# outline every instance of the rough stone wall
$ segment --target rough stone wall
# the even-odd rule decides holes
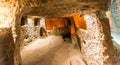
[[[26,12],[27,11],[28,13],[28,10],[25,11],[24,9],[23,11],[24,7],[38,6],[39,4],[39,2],[37,0],[35,1],[23,0],[25,1],[21,0],[0,0],[0,20],[1,18],[0,23],[0,27],[12,27],[12,31],[15,45],[14,51],[15,49],[14,56],[14,64],[16,65],[20,65],[21,61],[20,52],[20,44],[21,44],[23,40],[20,39],[20,20],[23,14],[22,11]]]
[[[55,0],[47,0],[43,1],[43,0],[30,1],[26,0],[26,2],[24,1],[25,2],[21,2],[22,6],[26,9],[24,9],[24,12],[23,13],[27,15],[32,15],[36,16],[40,15],[38,16],[51,17],[55,17],[67,15],[82,14],[91,13],[89,12],[94,12],[102,10],[107,10],[110,3],[110,0],[69,0],[71,1],[65,0],[59,0],[61,1]],[[26,10],[27,8],[27,11],[25,11]]]
[[[22,26],[20,32],[21,32],[20,37],[21,41],[22,40],[20,45],[21,49],[25,46],[29,44],[27,43],[31,43],[29,42],[34,41],[34,39],[39,38],[39,30],[40,28],[36,26],[34,28],[34,33],[30,35],[29,36],[28,26]]]
[[[11,25],[11,22],[15,20],[14,17],[15,19],[16,8],[17,10],[18,3],[13,1],[14,2],[10,2],[0,1],[0,20],[1,18],[0,23],[1,27],[2,25],[7,26]],[[4,22],[3,23],[3,21],[4,21]]]
[[[15,65],[21,65],[21,60],[20,49],[20,45],[22,40],[20,40],[20,23],[21,15],[19,13],[18,16],[17,14],[14,22],[11,22],[15,24],[13,25],[12,26],[13,32],[12,30],[14,39],[15,47],[14,60]]]
[[[15,49],[14,41],[12,36],[12,32],[11,28],[0,28],[0,65],[14,65],[14,50],[15,52],[14,47]]]
[[[79,29],[78,34],[80,38],[81,44],[81,52],[83,55],[84,59],[88,65],[120,65],[118,64],[117,64],[117,60],[115,56],[116,56],[114,50],[111,39],[110,32],[109,24],[108,19],[102,18],[102,19],[97,17],[96,14],[88,14],[84,16],[86,21],[87,26],[87,30],[85,30]]]
[[[31,42],[40,37],[40,33],[39,35],[40,31],[40,27],[42,26],[45,27],[45,25],[41,25],[43,24],[41,22],[43,21],[39,18],[36,18],[38,19],[31,17],[26,17],[26,20],[23,22],[26,22],[26,24],[22,25],[20,31],[21,35],[20,33],[20,39],[22,40],[20,45],[21,49],[25,46],[29,44]],[[21,22],[22,22],[22,21],[21,20]]]
[[[19,37],[19,33],[20,35],[19,30],[19,25],[20,21],[19,23],[20,19],[20,15],[21,17],[20,13],[21,15],[20,10],[22,9],[19,9],[19,2],[16,0],[11,0],[5,1],[7,0],[1,0],[0,3],[0,20],[1,18],[0,22],[0,26],[3,27],[12,27],[13,38],[14,40],[15,48],[13,47],[15,52],[14,53],[14,63],[15,65],[19,65],[20,61],[20,56],[19,43],[20,45],[19,40],[20,42]]]

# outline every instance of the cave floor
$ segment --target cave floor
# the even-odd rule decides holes
[[[64,42],[61,36],[49,36],[48,38],[42,39],[38,39],[31,44],[25,47],[21,50],[22,64],[23,65],[85,65],[81,58],[82,56],[80,55],[80,51],[78,46],[74,46],[74,44],[66,42]]]

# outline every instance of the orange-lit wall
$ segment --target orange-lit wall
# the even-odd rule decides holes
[[[72,35],[76,35],[76,29],[75,28],[87,29],[86,24],[86,20],[85,22],[84,17],[80,17],[79,15],[75,15],[74,17],[73,15],[73,21],[69,22],[71,23],[70,27],[71,25],[71,32],[70,30],[71,34]],[[49,18],[51,19],[46,19],[46,23],[45,21],[46,25],[46,29],[48,30],[52,30],[54,26],[55,27],[59,27],[57,28],[64,27],[66,25],[68,25],[68,21],[66,19],[60,18]]]
[[[75,16],[73,16],[74,21],[77,28],[86,29],[87,29],[86,22],[84,19],[84,17],[81,17],[77,15]]]

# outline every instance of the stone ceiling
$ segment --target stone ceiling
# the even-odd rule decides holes
[[[3,24],[8,24],[8,22],[10,26],[11,24],[11,22],[15,21],[15,17],[18,16],[18,17],[23,16],[31,16],[46,17],[46,18],[49,17],[58,17],[65,16],[69,17],[77,14],[80,15],[81,15],[93,12],[102,11],[107,11],[109,7],[110,3],[110,0],[0,0],[0,19],[1,17],[0,23]]]
[[[80,15],[92,12],[101,11],[103,10],[104,11],[108,10],[110,2],[110,0],[33,0],[35,1],[30,0],[26,0],[24,1],[20,1],[21,7],[23,7],[23,14],[25,15],[34,16],[32,15],[36,16],[49,17],[55,17],[69,15],[80,14]]]

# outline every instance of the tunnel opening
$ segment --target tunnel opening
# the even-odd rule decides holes
[[[76,49],[78,50],[79,48],[80,52],[82,51],[86,51],[82,48],[85,48],[85,45],[89,44],[88,43],[85,38],[87,37],[85,37],[83,36],[85,35],[87,36],[87,34],[88,34],[88,36],[89,39],[89,35],[91,39],[93,39],[92,36],[92,35],[90,36],[89,34],[91,34],[91,33],[87,33],[86,34],[86,30],[88,32],[92,32],[90,28],[91,27],[87,27],[89,23],[88,24],[89,19],[86,18],[86,20],[84,19],[84,16],[75,15],[71,17],[67,17],[63,18],[65,17],[61,18],[63,17],[57,18],[44,18],[44,20],[41,20],[45,22],[45,28],[47,29],[45,29],[47,33],[48,34],[47,30],[48,32],[48,30],[52,30],[51,34],[52,33],[51,37],[53,35],[57,36],[61,36],[62,39],[60,40],[64,40],[60,43],[64,44],[64,42],[68,41],[69,38],[71,40],[67,43],[73,44],[73,45],[74,50],[76,48],[75,45],[76,45],[77,42],[77,47],[80,47]],[[51,42],[52,41],[47,41],[49,40],[50,40],[50,36],[48,35],[48,37],[43,39],[43,38],[41,39],[47,42],[44,42],[43,43],[44,43],[48,42],[48,47],[52,45],[55,45],[54,47],[56,48],[57,47],[56,45],[58,42],[61,42],[59,41],[55,41],[54,39],[53,37],[52,40],[54,40],[54,41]],[[42,44],[39,46],[39,44],[43,42],[36,42],[39,43],[38,45],[37,44],[30,44],[27,46],[32,45],[33,47],[37,47],[38,49],[38,46],[41,47],[39,48],[44,49],[46,48],[44,44],[43,44]],[[47,55],[49,54],[45,54],[45,56],[43,55],[43,57],[39,57],[40,59],[44,59],[46,61],[47,58],[42,58],[45,57]],[[82,58],[82,60],[85,59],[85,60],[82,62],[87,63],[88,59],[87,60],[84,58]],[[81,36],[78,35],[78,30],[80,30],[80,33],[79,33]],[[35,24],[34,22],[33,25],[35,28],[35,25],[37,25],[37,23]],[[70,63],[75,62],[72,60],[70,60]],[[29,47],[33,50],[33,49],[37,49],[36,48]],[[49,46],[49,42],[51,43],[53,43],[54,42],[55,44],[50,44]],[[27,57],[22,56],[22,58],[24,57],[24,61],[25,59]],[[29,61],[25,62],[22,60],[24,63],[30,63],[28,62]],[[91,24],[96,24],[95,22]],[[25,50],[23,54],[25,53],[26,55]],[[51,48],[49,48],[50,50],[51,52]],[[42,64],[41,60],[40,63],[41,64]],[[52,51],[55,52],[56,54],[56,51]],[[48,62],[50,63],[53,61]],[[92,41],[91,41],[91,42],[95,43]],[[41,28],[42,30],[42,25]],[[96,38],[95,36],[94,39]],[[74,43],[75,43],[74,45],[73,43]],[[91,49],[90,51],[92,51]],[[47,57],[49,57],[48,55]],[[32,62],[31,60],[30,62]],[[86,21],[87,20],[87,21],[86,23]],[[44,24],[43,25],[44,27]],[[65,31],[67,32],[64,32]],[[29,52],[28,53],[29,55]]]
[[[115,46],[112,45],[111,37],[111,33],[112,31],[113,39],[119,43],[119,22],[120,16],[119,11],[120,13],[119,1],[117,0],[104,0],[106,1],[100,0],[80,0],[82,1],[74,0],[69,1],[67,0],[60,0],[62,1],[54,0],[43,0],[45,1],[39,0],[30,1],[28,0],[23,1],[17,0],[8,0],[4,1],[0,1],[0,47],[0,54],[0,65],[21,65],[19,49],[24,42],[26,44],[22,46],[27,46],[29,50],[24,49],[24,54],[26,54],[26,58],[25,56],[23,61],[22,59],[23,65],[24,65],[24,62],[24,61],[30,63],[25,65],[99,65],[118,65],[120,64],[119,59],[119,47]],[[39,19],[37,23],[35,20],[36,16],[41,17],[49,18],[52,17],[61,17],[62,15],[63,19],[65,16],[70,17],[72,17],[71,21],[68,27],[66,26],[67,29],[71,28],[70,29],[68,33],[69,35],[60,34],[59,30],[61,30],[61,28],[65,29],[63,26],[62,21],[58,24],[59,19],[58,21],[57,19],[57,25],[55,21],[55,23],[50,23],[48,24],[53,26],[45,28],[44,25],[42,26],[39,25]],[[110,26],[109,26],[107,18],[104,15],[105,11],[109,10],[110,8],[111,13],[112,14],[108,17],[112,19],[112,23],[113,23],[112,27],[114,27],[113,31],[108,30]],[[81,42],[79,46],[81,45],[81,50],[80,52],[71,52],[69,51],[74,51],[71,48],[77,51],[72,43],[76,43],[75,39],[77,38],[75,37],[80,37],[77,39]],[[48,36],[45,38],[39,38],[40,34],[40,28],[46,30]],[[66,36],[70,37],[71,35],[71,40],[74,40],[69,44],[64,44],[63,35],[65,39]],[[77,59],[82,57],[78,56],[77,56],[71,59],[70,57],[73,55],[80,54],[82,51],[81,55],[82,54],[83,59]],[[79,15],[81,15],[85,15],[86,24],[83,17],[79,18]],[[53,35],[49,36],[48,31],[51,31]],[[24,18],[24,16],[21,18],[22,15],[27,15],[27,18]],[[84,63],[86,64],[82,64],[81,60],[86,62]],[[46,21],[41,18],[40,21]],[[39,40],[37,41],[33,41],[38,38]],[[98,12],[104,12],[99,14],[98,13]],[[79,14],[77,17],[75,14]],[[57,30],[57,34],[55,30]],[[68,63],[64,62],[68,61]],[[27,20],[27,22],[24,21]],[[35,61],[32,60],[34,59]]]
[[[57,46],[58,45],[62,43],[63,45],[67,43],[66,47],[67,46],[69,47],[70,44],[73,48],[71,48],[75,50],[76,48],[78,52],[79,51],[81,46],[81,41],[78,40],[80,40],[78,36],[77,35],[77,31],[79,28],[82,29],[86,30],[87,26],[86,25],[86,21],[83,19],[85,18],[78,15],[74,15],[76,16],[65,17],[49,18],[35,18],[31,16],[30,17],[26,17],[26,19],[28,24],[25,28],[25,25],[23,29],[23,27],[21,27],[21,37],[24,37],[22,38],[23,40],[23,44],[21,44],[22,49],[21,52],[22,59],[23,65],[24,65],[24,63],[32,62],[30,61],[24,62],[23,59],[24,61],[27,56],[26,55],[24,56],[25,51],[27,54],[27,51],[24,50],[25,48],[29,50],[31,48],[33,50],[34,50],[39,47],[41,48],[40,50],[45,47],[45,49],[47,45],[49,48],[48,44],[50,44],[50,46],[50,47],[53,46],[56,48]],[[60,41],[52,42],[50,41],[55,41],[57,36],[58,40],[62,40]],[[28,55],[30,53],[32,52],[28,52]],[[32,38],[34,37],[36,36],[36,38]],[[72,62],[74,61],[69,61]],[[52,43],[51,45],[50,43]],[[40,63],[42,63],[41,61]],[[45,41],[42,41],[43,40]]]
[[[70,29],[71,23],[70,18],[64,18],[66,19],[64,29],[63,30],[64,32],[61,34],[63,39],[64,39],[65,42],[71,42],[71,34]],[[65,29],[66,31],[64,31]]]
[[[40,18],[35,18],[34,21],[34,26],[40,26]]]
[[[21,45],[21,49],[22,48],[27,45],[34,40],[38,38],[45,38],[50,35],[57,35],[62,36],[63,40],[67,42],[72,42],[71,39],[72,41],[72,37],[77,36],[77,30],[80,28],[85,30],[87,29],[86,22],[84,19],[85,18],[78,15],[74,15],[76,16],[69,17],[65,17],[51,18],[45,18],[47,19],[43,18],[36,18],[31,16],[27,17],[26,15],[26,17],[22,17],[21,22],[21,26],[22,24],[21,29],[21,39],[23,40]],[[25,25],[27,22],[27,26]]]
[[[44,27],[40,27],[40,34],[39,32],[40,38],[44,38],[47,37],[47,32],[45,28]]]
[[[47,61],[48,56],[49,58],[49,60],[51,59],[50,55],[51,57],[54,53],[56,56],[56,52],[58,55],[59,56],[61,56],[58,53],[59,53],[62,54],[61,51],[62,50],[57,47],[59,47],[59,46],[63,45],[63,49],[66,50],[66,52],[70,53],[73,53],[71,52],[73,51],[67,52],[69,51],[65,48],[73,47],[71,48],[69,48],[75,52],[76,54],[75,49],[78,53],[80,49],[79,47],[80,43],[81,42],[77,40],[80,40],[77,35],[77,29],[81,27],[79,26],[82,24],[84,25],[81,21],[81,24],[80,23],[81,20],[77,17],[78,18],[74,18],[74,16],[70,17],[66,17],[50,18],[41,18],[39,23],[40,23],[38,31],[39,31],[39,36],[42,36],[35,41],[31,41],[33,42],[31,43],[25,47],[26,48],[22,50],[21,53],[23,65],[26,64],[30,65],[32,64],[34,65],[34,63],[30,63],[35,61],[35,59],[33,60],[29,60],[25,62],[24,63],[25,58],[29,56],[29,53],[32,54],[32,52],[36,52],[36,54],[33,54],[34,57],[37,54],[38,54],[35,49],[40,48],[39,51],[44,53],[44,51],[47,51],[48,50],[50,56],[49,56],[47,55],[49,54],[45,54],[45,56],[43,55],[43,57],[39,57],[38,56],[37,60],[38,58],[42,60],[43,59],[46,61]],[[66,59],[69,59],[68,63],[71,64],[71,62],[77,62],[73,60],[70,60],[74,58],[71,54],[70,55],[70,57]],[[46,63],[44,62],[38,61],[40,62],[37,63],[44,64]],[[32,23],[35,25],[33,26],[37,25],[38,20],[38,18],[36,23]],[[80,61],[79,54],[78,57],[76,60]],[[30,49],[35,51],[30,52],[26,52],[30,50]],[[66,53],[61,57],[66,58],[63,56],[65,56],[68,54]],[[47,63],[51,63],[53,62],[52,60],[49,62]],[[86,28],[84,26],[80,28],[82,29],[82,28]],[[54,59],[57,59],[58,57],[54,57]],[[58,48],[58,51],[57,53],[57,50],[57,49],[54,48],[57,48]],[[82,63],[85,61],[81,61]],[[85,21],[82,22],[86,23]],[[75,26],[78,25],[78,27]],[[28,54],[28,56],[25,55]],[[33,57],[29,57],[32,58],[33,58]],[[76,22],[77,20],[77,24]],[[42,56],[41,54],[40,56]],[[42,58],[44,57],[46,58]],[[72,56],[73,58],[71,58]],[[59,62],[58,60],[57,62]],[[50,34],[52,35],[49,35]],[[46,49],[47,47],[47,50]],[[45,50],[42,50],[43,49]]]
[[[23,16],[21,19],[21,26],[23,26],[27,25],[27,17]]]
[[[51,30],[52,28],[52,32],[53,34],[51,35],[58,35],[63,36],[61,37],[65,40],[63,41],[70,41],[71,39],[71,31],[70,26],[71,28],[71,22],[69,18],[49,18],[51,19],[46,19],[46,28],[47,30]],[[49,31],[49,33],[50,33],[50,32]]]

